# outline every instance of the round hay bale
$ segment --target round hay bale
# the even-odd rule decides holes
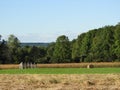
[[[90,68],[94,68],[94,65],[90,64],[88,65],[87,66],[88,70]]]

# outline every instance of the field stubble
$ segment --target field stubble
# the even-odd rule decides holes
[[[37,67],[40,68],[87,68],[88,65],[92,65],[96,68],[100,68],[109,67],[120,67],[120,62],[102,62],[96,63],[98,62],[94,62],[92,63],[67,63],[53,64],[37,64]],[[19,68],[19,64],[0,64],[0,69],[18,69]]]
[[[1,74],[0,77],[0,90],[120,90],[120,74],[84,74],[80,75],[74,74],[75,75],[69,74],[71,75],[66,74],[58,75],[52,74],[48,75],[32,74],[21,74],[23,75],[17,74],[12,75],[8,74]]]

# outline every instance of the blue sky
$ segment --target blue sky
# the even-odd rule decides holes
[[[55,41],[58,36],[63,35],[63,34],[68,36],[70,40],[77,37],[78,35],[91,29],[102,27],[106,25],[114,25],[120,22],[120,0],[0,0],[0,33],[4,39],[8,39],[6,38],[11,34],[13,34],[18,37],[21,42],[50,42]]]

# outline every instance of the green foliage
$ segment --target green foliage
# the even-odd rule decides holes
[[[76,57],[77,59],[80,58],[82,54],[82,49],[81,51],[82,47],[82,44],[84,36],[85,38],[85,33],[84,33],[80,35],[79,35],[75,42],[73,43],[72,50],[72,60],[73,58],[76,62]],[[78,61],[79,60],[77,60],[77,61]]]
[[[75,62],[79,63],[80,62],[107,62],[120,61],[120,23],[116,24],[118,25],[112,26],[107,26],[100,28],[91,30],[85,33],[80,34],[77,38],[71,41],[69,41],[68,37],[64,35],[59,36],[56,41],[56,42],[49,44],[48,46],[42,47],[31,45],[33,46],[26,46],[26,45],[21,47],[19,39],[15,36],[14,35],[10,35],[7,42],[3,40],[1,40],[1,34],[0,37],[0,63],[13,63],[28,62],[47,63],[60,63]]]
[[[55,43],[52,43],[48,45],[47,50],[47,57],[46,57],[49,62],[49,63],[53,63],[54,62],[53,58],[54,60],[54,55],[53,57],[55,47]]]
[[[118,59],[120,60],[120,25],[117,25],[115,31],[115,35],[114,33],[115,37],[114,35],[115,38],[114,51],[115,54]]]
[[[115,59],[120,59],[120,25],[115,25],[117,26],[107,26],[97,29],[92,30],[86,33],[84,33],[79,36],[78,37],[74,43],[72,49],[72,58],[74,59],[78,57],[80,57],[80,60],[82,55],[86,55],[87,57],[83,60],[86,62],[102,62],[111,61],[115,61]]]
[[[12,35],[10,35],[8,39],[7,43],[10,49],[11,47],[12,49],[15,48],[15,49],[19,47],[20,47],[20,42],[16,36]]]
[[[11,59],[10,63],[18,63],[18,60],[19,62],[17,55],[18,57],[18,49],[20,46],[20,42],[16,36],[12,35],[10,35],[7,42],[7,45],[9,49],[10,55],[10,59]]]
[[[61,63],[66,62],[70,62],[71,56],[70,43],[68,37],[67,37],[64,35],[60,36],[59,36],[56,41],[54,53],[54,57],[57,61],[55,62]]]
[[[1,37],[2,37],[0,34],[0,39],[1,41]]]
[[[10,54],[8,46],[7,46],[5,41],[3,39],[0,43],[0,62],[1,64],[10,63]]]

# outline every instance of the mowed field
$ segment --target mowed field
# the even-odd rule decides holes
[[[73,74],[75,75],[71,74],[0,74],[0,90],[120,90],[120,74]]]
[[[0,90],[120,90],[120,72],[119,63],[115,63],[113,64],[109,63],[103,64],[98,63],[98,64],[94,64],[92,63],[94,66],[94,68],[86,69],[88,68],[86,68],[89,63],[85,63],[84,65],[82,63],[81,65],[83,66],[85,67],[80,67],[76,68],[77,65],[80,65],[80,64],[67,64],[69,65],[62,64],[64,66],[59,66],[61,65],[60,63],[57,67],[55,66],[59,64],[44,64],[38,65],[38,68],[28,69],[18,69],[18,65],[0,65]],[[71,65],[73,66],[70,68],[67,67]],[[97,65],[100,67],[98,69]],[[47,66],[47,67],[44,66],[48,65]],[[9,68],[13,67],[12,68],[12,69]],[[102,66],[103,65],[103,68]]]
[[[120,62],[103,62],[99,63],[67,63],[53,64],[37,64],[37,67],[40,68],[86,68],[88,64],[89,65],[93,65],[95,67],[93,68],[98,68],[111,67],[120,67]],[[19,68],[19,64],[0,64],[0,69],[18,69]]]

